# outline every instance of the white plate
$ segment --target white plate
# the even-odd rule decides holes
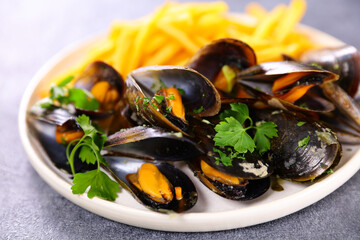
[[[169,215],[153,212],[145,208],[131,197],[125,190],[121,192],[116,202],[111,202],[96,198],[90,199],[85,195],[75,195],[70,191],[71,184],[51,163],[29,131],[26,121],[26,114],[29,109],[38,99],[40,87],[47,86],[50,80],[83,60],[87,50],[90,46],[105,36],[101,36],[77,44],[64,50],[49,61],[34,77],[27,88],[22,100],[19,112],[19,128],[21,140],[32,165],[41,177],[56,191],[72,202],[94,213],[116,221],[135,226],[158,230],[186,232],[213,231],[244,227],[270,221],[291,214],[320,200],[342,185],[360,169],[360,152],[357,147],[353,147],[351,152],[347,150],[351,147],[344,146],[344,155],[335,172],[319,182],[311,185],[304,185],[288,182],[282,184],[285,190],[281,192],[275,192],[270,189],[267,193],[257,199],[246,202],[240,202],[225,199],[215,194],[202,185],[187,168],[183,167],[185,171],[192,179],[198,190],[199,199],[195,207],[186,213],[175,215]],[[309,32],[317,41],[329,46],[340,45],[340,41],[328,35],[308,27],[301,28]]]

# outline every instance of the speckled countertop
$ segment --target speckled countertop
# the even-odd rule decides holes
[[[158,0],[148,1],[143,0],[121,1],[70,0],[54,1],[36,0],[32,1],[16,0],[12,1],[0,1],[0,137],[0,239],[360,239],[360,171],[340,188],[322,200],[298,212],[274,221],[246,228],[207,233],[171,233],[137,228],[109,220],[91,213],[72,203],[57,193],[43,181],[31,166],[20,142],[17,123],[20,100],[27,84],[33,76],[47,60],[70,43],[107,30],[112,19],[135,19],[153,11],[155,7],[161,5],[163,1]],[[360,19],[360,0],[320,0],[314,1],[308,0],[308,10],[302,22],[335,36],[347,43],[360,48],[360,35],[359,31]],[[249,1],[227,1],[232,11],[241,12]],[[288,1],[263,1],[258,1],[269,9],[281,2],[288,4]]]

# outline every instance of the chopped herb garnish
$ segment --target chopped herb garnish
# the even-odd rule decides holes
[[[310,65],[315,67],[322,68],[322,66],[316,63],[311,63]]]
[[[202,105],[200,108],[196,109],[193,110],[194,113],[197,114],[201,113],[204,109],[204,108]]]
[[[298,140],[298,145],[296,149],[302,147],[302,148],[307,146],[310,139],[310,136],[308,136],[303,139],[299,141]]]
[[[308,108],[306,103],[302,103],[298,106],[306,109],[308,109]]]
[[[183,89],[179,88],[176,89],[179,91],[180,95],[183,95],[181,96],[185,95],[185,91]]]
[[[160,104],[161,103],[165,100],[165,97],[161,95],[157,95],[155,94],[153,98]]]
[[[333,169],[330,168],[330,169],[325,173],[330,174],[334,173]]]
[[[82,138],[74,140],[68,144],[66,151],[67,158],[71,168],[72,173],[74,176],[73,183],[75,184],[71,187],[73,194],[83,194],[90,186],[87,196],[92,199],[95,196],[108,200],[113,201],[117,198],[117,192],[119,192],[120,188],[119,184],[108,177],[105,173],[100,170],[100,163],[106,163],[100,153],[106,140],[106,135],[99,131],[93,126],[91,124],[89,118],[85,115],[80,115],[76,120],[84,132],[84,134]],[[97,164],[97,169],[84,173],[75,173],[74,163],[75,153],[80,149],[79,156],[81,161],[92,164]],[[76,142],[76,144],[70,153],[70,146]]]
[[[84,89],[76,88],[70,88],[66,86],[73,80],[74,76],[69,76],[60,81],[56,86],[54,83],[50,89],[50,95],[48,99],[40,103],[40,107],[48,109],[54,106],[60,105],[61,106],[65,106],[69,104],[74,104],[75,107],[86,110],[91,110],[93,111],[99,109],[100,105],[98,101],[94,97],[91,93]]]
[[[253,152],[255,148],[261,155],[270,149],[270,139],[278,136],[277,133],[276,124],[272,122],[259,122],[255,127],[249,114],[249,110],[246,104],[240,103],[230,104],[232,110],[225,110],[220,116],[221,122],[215,126],[215,131],[217,132],[213,139],[215,143],[214,146],[225,147],[229,147],[230,154],[230,158],[239,157],[239,154],[244,154],[248,152]],[[218,160],[224,164],[229,164],[228,156],[223,151],[221,155],[218,148],[215,152],[219,153],[220,157]],[[249,134],[249,130],[255,130],[254,139]],[[245,121],[249,121],[249,126],[244,129],[243,125]],[[232,151],[234,148],[235,152]]]
[[[175,96],[173,95],[169,95],[171,96],[166,97],[166,99],[171,100],[175,100]]]
[[[227,92],[231,92],[235,82],[236,73],[230,66],[226,65],[224,65],[221,70],[225,78],[227,84],[227,88],[226,90]]]
[[[167,106],[166,108],[166,112],[169,113],[171,113],[172,109],[172,106]]]
[[[139,107],[138,103],[139,99],[139,96],[137,96],[135,102],[137,112],[138,110],[139,112]]]
[[[299,126],[299,127],[304,125],[305,124],[307,123],[305,122],[299,122],[298,121],[297,126]]]

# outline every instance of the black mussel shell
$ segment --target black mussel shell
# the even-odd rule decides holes
[[[48,123],[53,125],[57,125],[60,126],[71,120],[71,121],[75,121],[75,115],[66,109],[55,107],[55,106],[50,109],[41,108],[39,105],[34,105],[36,106],[32,107],[29,113],[29,116]]]
[[[253,111],[253,115],[254,119],[274,122],[277,126],[278,132],[278,137],[271,139],[271,147],[269,155],[270,161],[274,168],[274,173],[283,178],[303,182],[310,182],[320,177],[328,170],[336,166],[340,159],[342,154],[341,146],[337,139],[335,134],[329,129],[317,122],[314,122],[302,116],[283,111],[273,110],[263,110],[259,111]]]
[[[238,77],[238,81],[245,82],[254,88],[259,88],[271,95],[281,96],[287,93],[295,87],[313,85],[319,85],[327,81],[334,81],[338,79],[338,75],[328,71],[321,69],[317,67],[296,62],[290,61],[280,61],[276,62],[266,62],[249,68],[239,73]],[[290,82],[278,89],[274,92],[271,91],[273,82],[281,78],[284,80],[286,79]],[[267,88],[263,83],[268,83]]]
[[[191,161],[187,161],[190,168],[203,184],[215,193],[223,197],[234,200],[250,200],[258,197],[265,193],[269,189],[270,185],[270,179],[269,177],[261,179],[253,180],[245,180],[243,185],[235,185],[225,184],[221,182],[208,178],[202,171],[200,166],[200,162],[201,158],[198,158]]]
[[[129,104],[133,111],[138,113],[142,118],[153,125],[185,133],[188,131],[188,124],[184,122],[180,124],[176,121],[172,121],[172,119],[159,112],[152,104],[144,104],[144,98],[152,99],[157,92],[162,88],[166,88],[175,87],[183,90],[182,101],[187,115],[204,116],[211,116],[217,114],[220,108],[220,97],[216,90],[209,80],[197,72],[188,68],[173,66],[153,66],[137,69],[129,74],[126,82],[127,86],[126,94]]]
[[[47,121],[36,119],[31,117],[27,119],[30,128],[30,132],[34,135],[39,142],[43,149],[46,153],[51,161],[58,168],[66,171],[71,174],[71,169],[67,159],[66,152],[67,146],[56,142],[55,137],[56,125]],[[78,157],[78,153],[75,154],[74,167],[76,172],[84,172],[90,170],[96,169],[96,165],[83,163]],[[61,125],[67,125],[69,129],[74,129],[78,128],[74,120],[69,120]],[[70,147],[70,151],[73,149]]]
[[[347,94],[348,93],[336,84],[331,82],[327,82],[329,83],[325,83],[320,86],[323,91],[323,92],[327,98],[331,100],[336,106],[339,111],[347,118],[354,123],[359,130],[360,126],[360,107],[358,103],[350,96]]]
[[[308,51],[303,54],[300,58],[300,61],[309,64],[316,64],[322,68],[335,73],[339,75],[339,79],[338,84],[352,97],[354,97],[358,91],[359,86],[360,82],[360,54],[355,47],[347,45],[337,47],[320,49]]]
[[[194,69],[202,74],[206,77],[213,82],[220,71],[224,65],[227,65],[236,68],[234,69],[242,70],[250,67],[256,64],[256,58],[255,54],[253,50],[250,46],[243,42],[235,39],[225,38],[227,39],[222,39],[216,40],[206,45],[199,50],[189,61],[188,67]]]
[[[268,93],[262,88],[255,86],[247,81],[240,81],[236,83],[236,88],[242,90],[251,96],[262,101],[268,105],[272,107],[293,112],[301,112],[304,114],[313,114],[330,112],[334,110],[335,108],[334,104],[321,97],[310,93],[308,93],[293,103],[284,100],[280,98],[274,96]]]
[[[86,114],[88,116],[98,124],[100,128],[108,134],[111,134],[119,130],[119,129],[134,126],[129,118],[125,116],[123,111],[127,104],[126,100],[124,97],[125,87],[125,83],[121,75],[112,67],[104,62],[99,61],[95,61],[85,68],[85,69],[77,78],[74,87],[84,89],[90,92],[97,83],[101,82],[105,82],[109,83],[111,89],[116,89],[117,94],[117,98],[113,99],[111,103],[98,101],[100,102],[100,107],[97,111],[93,111],[82,109],[76,109],[76,115]]]
[[[125,84],[123,79],[119,73],[112,67],[104,62],[99,61],[95,61],[85,68],[85,69],[77,78],[74,87],[84,89],[90,91],[95,84],[100,81],[107,81],[110,85],[115,87],[119,93],[120,96],[122,96],[125,89]]]
[[[166,204],[157,202],[150,198],[129,182],[127,176],[130,174],[136,173],[141,166],[145,161],[115,156],[104,156],[104,157],[108,164],[105,168],[106,168],[119,183],[133,195],[135,199],[145,206],[153,210],[161,212],[173,211],[178,213],[183,212],[193,207],[197,201],[197,192],[194,185],[187,175],[177,168],[170,164],[162,162],[153,162],[159,170],[169,181],[173,187],[181,186],[183,198],[178,201],[175,197],[172,201]]]
[[[122,130],[108,137],[104,149],[108,151],[108,155],[116,155],[129,156],[142,159],[149,160],[174,161],[181,161],[198,156],[202,153],[201,149],[191,140],[183,136],[180,132],[176,133],[166,131],[162,128],[138,126],[131,128]]]

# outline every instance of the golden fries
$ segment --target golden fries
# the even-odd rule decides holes
[[[202,46],[216,39],[227,37],[236,38],[249,44],[255,51],[259,62],[281,60],[282,53],[296,58],[304,51],[317,46],[306,35],[296,30],[296,26],[306,11],[306,0],[292,0],[289,6],[279,5],[269,12],[258,4],[254,3],[247,5],[246,14],[253,18],[249,20],[228,12],[228,7],[225,2],[191,3],[185,3],[167,2],[151,15],[137,21],[117,21],[112,24],[107,39],[99,45],[95,46],[90,50],[86,62],[68,73],[73,74],[81,70],[89,63],[95,60],[101,60],[110,64],[125,77],[131,71],[139,67],[153,65],[186,64],[187,60]]]

